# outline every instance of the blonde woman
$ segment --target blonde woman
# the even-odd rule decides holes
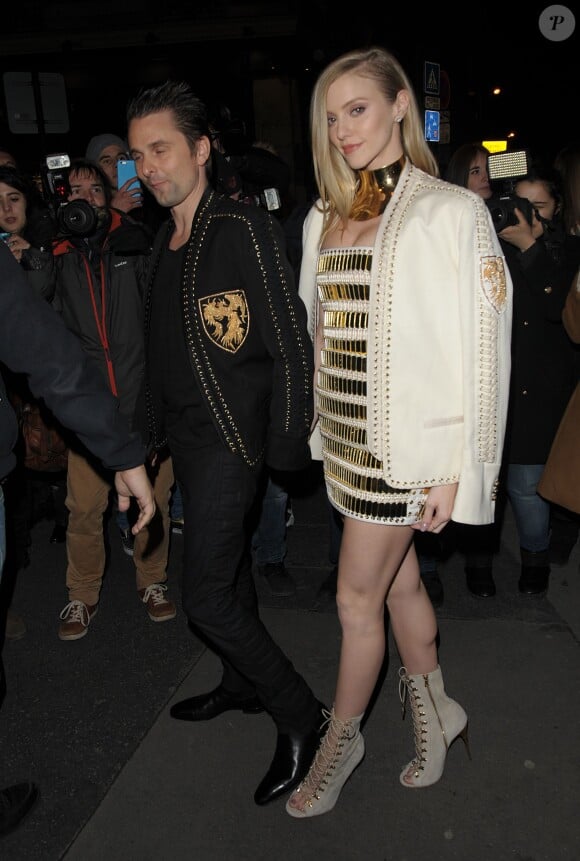
[[[330,502],[345,517],[336,593],[342,638],[337,687],[325,734],[308,774],[286,803],[287,813],[298,818],[319,815],[332,809],[346,780],[364,756],[364,742],[359,729],[385,657],[385,601],[403,666],[399,672],[402,699],[407,699],[414,722],[415,754],[399,775],[404,788],[427,787],[441,778],[449,745],[460,735],[467,742],[467,716],[463,707],[446,695],[436,647],[436,617],[420,577],[413,541],[415,530],[439,533],[451,519],[476,524],[492,522],[505,425],[510,364],[511,284],[488,210],[477,195],[437,179],[437,164],[424,139],[420,113],[408,78],[395,58],[379,47],[340,56],[320,74],[311,100],[311,130],[314,167],[320,198],[305,220],[300,292],[308,310],[310,331],[315,343],[315,426],[311,441],[314,457],[319,440]]]

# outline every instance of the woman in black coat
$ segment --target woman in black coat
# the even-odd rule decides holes
[[[520,592],[527,595],[542,594],[548,589],[551,506],[535,492],[555,434],[577,380],[577,362],[575,351],[562,325],[562,312],[568,291],[580,263],[580,239],[565,234],[562,219],[560,189],[556,172],[536,167],[515,183],[512,198],[514,224],[504,227],[498,234],[513,283],[512,367],[508,416],[500,489],[510,501],[518,530],[521,552]],[[459,535],[459,543],[466,552],[466,575],[468,589],[478,597],[492,597],[495,593],[491,561],[499,543],[500,514],[492,527],[462,529]],[[448,166],[447,179],[470,189],[489,202],[494,194],[487,171],[487,151],[480,144],[466,144],[453,155]],[[527,200],[531,206],[518,206],[515,197]]]

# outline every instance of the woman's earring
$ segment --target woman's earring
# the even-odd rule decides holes
[[[397,116],[395,119],[396,122],[399,123],[402,121],[402,117],[401,116]]]

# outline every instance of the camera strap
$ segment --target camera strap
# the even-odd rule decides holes
[[[106,300],[105,277],[105,271],[102,256],[100,262],[101,300],[101,314],[100,319],[97,307],[93,278],[89,264],[84,254],[82,257],[86,273],[93,312],[98,334],[104,352],[106,363],[109,382],[112,393],[118,397],[118,393],[113,365],[110,355],[109,345],[106,324]]]

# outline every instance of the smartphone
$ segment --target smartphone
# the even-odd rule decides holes
[[[120,159],[117,163],[117,174],[118,178],[117,187],[120,188],[131,178],[135,178],[135,181],[128,187],[131,192],[141,192],[141,185],[139,179],[138,180],[134,160],[128,159]]]

